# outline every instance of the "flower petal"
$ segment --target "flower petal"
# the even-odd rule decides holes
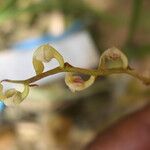
[[[36,74],[39,74],[43,72],[44,70],[44,66],[42,62],[38,60],[33,58],[33,64]]]
[[[100,68],[105,69],[120,68],[126,69],[128,66],[128,60],[126,56],[123,52],[118,49],[114,47],[110,48],[108,50],[104,51],[100,58],[99,67]]]
[[[5,97],[3,93],[3,86],[0,82],[0,98],[1,100],[5,99]]]
[[[22,100],[23,100],[28,96],[29,92],[29,85],[28,84],[24,84],[24,89],[22,93]]]
[[[47,44],[41,46],[34,52],[33,57],[33,64],[36,74],[39,74],[43,72],[44,68],[44,67],[43,63],[47,63],[53,59],[54,57],[59,63],[60,67],[62,67],[63,69],[64,65],[64,60],[61,54],[55,49],[51,46]]]
[[[29,93],[29,85],[26,85],[25,83],[23,92],[18,91],[15,89],[10,89],[5,92],[6,99],[4,99],[4,101],[5,105],[9,106],[13,106],[17,104],[19,104],[26,98]]]
[[[17,92],[11,97],[7,98],[3,101],[6,106],[15,106],[15,105],[20,103],[22,100],[21,92]]]
[[[72,92],[79,91],[83,90],[87,88],[93,84],[95,80],[95,76],[90,76],[90,78],[86,81],[83,80],[80,76],[74,75],[72,74],[74,73],[66,73],[65,80],[66,85],[69,87]]]
[[[15,105],[20,104],[24,99],[22,97],[22,93],[18,91],[13,97],[13,101]]]
[[[10,89],[5,92],[5,94],[6,98],[10,98],[11,97],[18,92],[17,90],[13,88],[14,89]]]

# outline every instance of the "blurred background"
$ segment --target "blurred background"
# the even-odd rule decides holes
[[[32,55],[35,49],[42,44],[48,43],[54,46],[64,57],[66,61],[76,66],[88,68],[96,68],[98,64],[100,54],[105,50],[114,46],[122,49],[129,59],[131,67],[136,69],[141,74],[150,78],[150,1],[148,0],[55,0],[0,0],[0,80],[8,78],[11,79],[25,79],[35,75],[32,64]],[[145,86],[139,81],[127,75],[113,75],[108,77],[100,78],[89,88],[80,92],[72,93],[64,83],[64,73],[52,76],[37,82],[41,86],[32,88],[29,96],[19,106],[13,107],[7,107],[0,101],[0,150],[82,150],[97,134],[105,129],[124,116],[149,104],[150,96],[150,88]],[[46,66],[46,70],[58,66],[57,62],[54,60]],[[6,88],[18,85],[6,84]]]

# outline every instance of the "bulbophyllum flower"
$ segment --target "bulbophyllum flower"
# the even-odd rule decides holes
[[[80,76],[74,75],[72,74],[74,73],[66,73],[65,80],[66,85],[69,87],[72,92],[79,91],[83,90],[87,88],[93,84],[95,80],[95,76],[90,76],[90,78],[88,80],[84,81]]]
[[[43,72],[44,70],[44,64],[42,63],[47,63],[51,61],[54,57],[59,63],[60,67],[62,67],[63,69],[64,65],[64,60],[61,54],[54,48],[48,44],[45,44],[41,46],[34,52],[33,57],[33,64],[36,74],[39,74]]]
[[[123,52],[118,49],[114,47],[113,47],[111,48],[110,48],[103,52],[100,58],[99,67],[99,68],[106,69],[121,68],[126,69],[128,66],[128,60],[126,56]]]
[[[26,98],[29,93],[29,85],[24,84],[24,90],[21,92],[13,88],[14,89],[10,89],[3,93],[3,88],[1,84],[0,85],[0,98],[1,98],[5,105],[9,106],[13,106],[17,104],[19,104]]]

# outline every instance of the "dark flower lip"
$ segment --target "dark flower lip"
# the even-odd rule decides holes
[[[78,83],[84,83],[83,79],[79,76],[75,76],[77,77],[74,77],[73,82]]]

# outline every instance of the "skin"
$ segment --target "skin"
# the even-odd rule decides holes
[[[150,150],[150,105],[148,105],[148,106],[139,111],[134,113],[127,116],[122,120],[121,120],[117,123],[102,133],[99,133],[95,139],[84,149],[87,150]]]

